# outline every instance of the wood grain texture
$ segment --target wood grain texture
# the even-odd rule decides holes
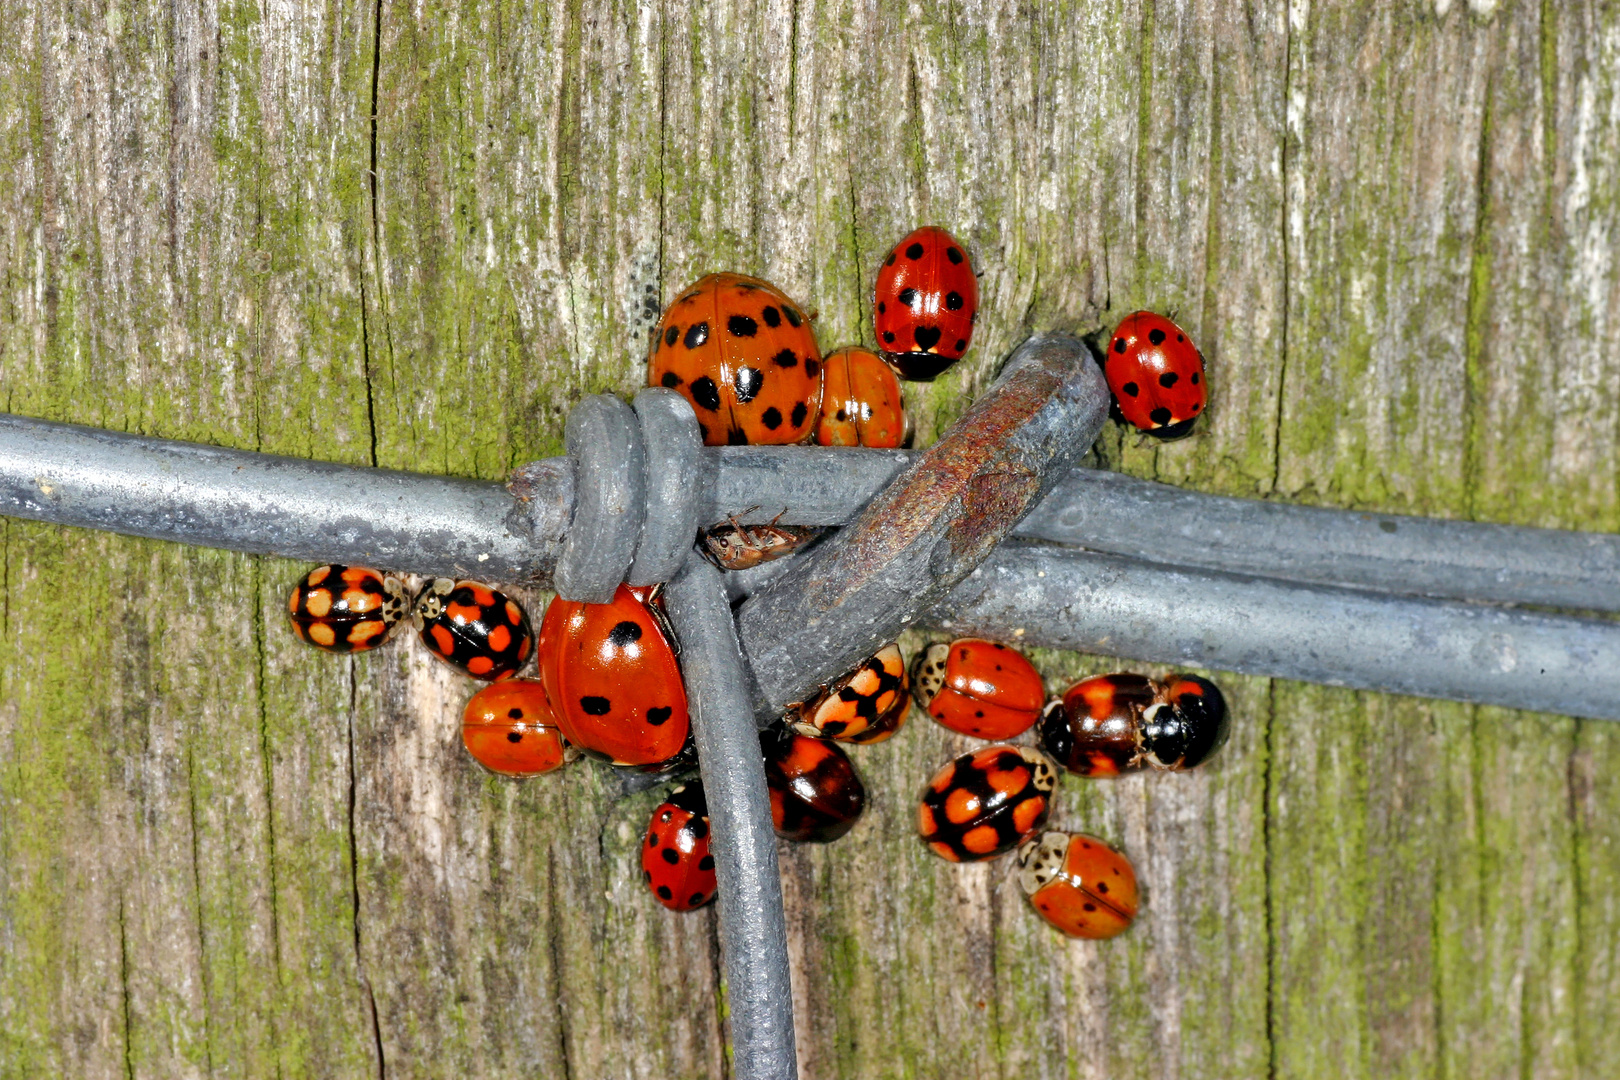
[[[560,447],[563,415],[583,393],[634,390],[660,303],[714,269],[762,273],[806,303],[825,349],[869,339],[871,279],[887,246],[918,222],[945,223],[974,249],[984,301],[973,352],[947,376],[906,390],[924,444],[956,418],[1015,344],[1037,328],[1100,335],[1136,307],[1166,310],[1196,335],[1210,363],[1213,403],[1196,437],[1164,446],[1110,425],[1096,451],[1106,465],[1216,492],[1609,532],[1619,527],[1620,7],[1597,0],[1140,0],[915,4],[878,0],[461,0],[443,5],[387,0],[20,0],[0,6],[0,381],[8,411],[307,456],[488,478]],[[634,855],[656,791],[624,798],[599,769],[514,785],[477,773],[457,746],[459,708],[473,688],[408,640],[344,661],[299,646],[281,622],[293,564],[0,521],[0,1077],[707,1077],[727,1074],[714,914],[674,915],[642,897]],[[1004,866],[946,867],[911,839],[914,790],[966,742],[917,718],[892,742],[854,751],[872,799],[867,820],[842,842],[782,851],[805,1077],[1602,1077],[1620,1073],[1620,733],[1605,724],[1223,676],[1237,721],[1231,745],[1198,774],[1062,786],[1054,821],[1123,843],[1142,877],[1147,905],[1132,933],[1110,944],[1064,942],[1031,916]],[[1114,666],[1106,659],[1041,654],[1051,687]]]

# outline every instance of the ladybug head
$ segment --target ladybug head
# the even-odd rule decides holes
[[[943,686],[946,675],[946,663],[950,653],[950,643],[941,642],[930,645],[914,659],[910,675],[914,695],[920,707],[926,708]]]
[[[692,780],[676,788],[664,801],[668,804],[700,818],[708,818],[708,813],[704,791],[701,780]]]
[[[1214,684],[1197,676],[1178,676],[1169,680],[1163,701],[1144,711],[1141,736],[1143,753],[1151,765],[1167,769],[1190,769],[1202,763],[1220,748],[1227,736],[1227,711],[1223,696]]]
[[[426,622],[437,619],[444,609],[446,596],[454,590],[455,582],[452,578],[431,578],[418,594],[412,607],[412,618],[418,630]]]
[[[1018,879],[1026,895],[1032,895],[1058,877],[1062,870],[1070,838],[1062,832],[1050,831],[1027,839],[1017,850]]]

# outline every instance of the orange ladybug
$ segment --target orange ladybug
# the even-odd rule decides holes
[[[981,861],[1012,849],[1046,821],[1057,776],[1056,767],[1043,753],[1028,747],[997,745],[957,758],[936,773],[924,791],[917,812],[918,833],[934,852],[950,862]]]
[[[1121,417],[1149,435],[1162,440],[1178,439],[1191,431],[1207,402],[1204,359],[1185,331],[1170,319],[1149,311],[1139,311],[1125,317],[1117,327],[1105,356],[1105,375]]]
[[[1122,933],[1133,922],[1139,907],[1139,895],[1135,872],[1125,856],[1096,837],[1052,831],[1029,839],[1018,849],[1018,880],[1036,911],[1051,925],[1073,938],[1106,939]]]
[[[816,443],[823,446],[862,446],[884,448],[901,447],[907,435],[907,424],[900,385],[893,372],[881,358],[867,349],[850,346],[830,352],[824,360],[821,408],[815,432]]]
[[[301,640],[324,650],[337,653],[366,651],[384,643],[406,614],[407,603],[404,585],[398,578],[364,567],[329,565],[313,569],[294,587],[289,599],[289,614],[294,631]]]
[[[963,245],[942,228],[927,226],[910,233],[893,248],[878,271],[875,284],[874,326],[880,345],[901,376],[909,380],[931,381],[963,356],[970,343],[979,305],[978,281]]]
[[[658,610],[654,588],[634,588],[621,584],[609,604],[592,604],[553,598],[541,624],[538,652],[541,677],[565,738],[585,752],[616,765],[646,766],[666,762],[682,753],[690,728],[687,700],[675,651]]]
[[[520,778],[539,775],[559,768],[573,756],[559,728],[542,683],[536,679],[514,678],[485,687],[469,700],[464,711],[462,729],[464,745],[475,760],[485,768],[500,775]]]
[[[931,645],[915,658],[912,675],[913,695],[918,707],[945,727],[958,733],[989,740],[1007,740],[1022,734],[1040,717],[1046,694],[1042,677],[1021,653],[997,642],[969,638]]]
[[[801,735],[860,744],[876,743],[889,738],[901,727],[907,711],[909,681],[902,655],[896,643],[883,646],[875,655],[804,703],[788,707],[788,725]]]
[[[822,402],[821,357],[814,334],[800,308],[775,287],[762,279],[727,273],[708,275],[683,291],[665,311],[649,350],[649,385],[675,389],[693,404],[706,445],[746,444],[769,445],[800,443],[811,435]]]

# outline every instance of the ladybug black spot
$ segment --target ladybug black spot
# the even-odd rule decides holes
[[[520,708],[513,708],[508,710],[508,718],[516,720],[522,719],[524,714]]]
[[[774,363],[778,366],[784,368],[791,368],[796,366],[799,361],[791,349],[784,348],[772,358]]]
[[[662,859],[667,863],[671,865],[676,865],[679,861],[679,853],[673,848],[667,847],[662,850],[661,855]]]
[[[835,420],[839,422],[846,422],[848,418],[844,409],[841,408],[836,411]]]
[[[879,314],[882,314],[886,313],[886,303],[880,301],[877,309]]]
[[[917,290],[913,288],[905,288],[898,295],[898,300],[905,306],[910,307],[915,304],[917,297]]]
[[[711,411],[716,411],[720,408],[721,402],[717,386],[711,377],[705,376],[692,382],[690,387],[692,395],[698,405]]]
[[[896,260],[896,255],[892,251],[885,261],[885,266],[892,266]]]
[[[967,347],[967,341],[964,339],[958,339],[955,345],[955,351],[959,353],[964,351]]]
[[[517,743],[521,741],[523,736],[518,732],[511,732],[507,734],[507,740],[511,743]]]
[[[760,370],[750,367],[742,367],[737,372],[734,379],[734,384],[739,403],[749,403],[757,395],[763,384],[764,374]]]
[[[1178,374],[1174,372],[1164,372],[1159,377],[1159,382],[1162,387],[1167,388],[1173,387],[1179,380]]]
[[[647,847],[651,849],[658,847],[658,839],[656,834],[649,832],[647,839]],[[667,820],[669,815],[666,811],[660,820]]]
[[[790,307],[784,307],[782,310],[784,315],[788,322],[792,327],[797,328],[801,325],[802,317],[796,310]]]
[[[665,332],[665,344],[672,347],[680,337],[679,327],[675,325],[671,325]]]
[[[1191,411],[1196,413],[1202,408],[1201,404],[1194,404],[1191,409]]]
[[[707,322],[700,322],[689,327],[684,336],[683,342],[686,348],[695,349],[705,344],[708,339],[709,328]]]
[[[1087,903],[1083,905],[1085,910],[1089,912],[1093,912],[1097,910],[1095,905],[1091,903]]]
[[[1122,337],[1116,339],[1114,345],[1114,351],[1119,354],[1125,354],[1127,346],[1125,339]]]
[[[936,327],[917,327],[914,332],[914,339],[919,349],[924,351],[934,348],[941,339],[941,330]]]
[[[709,434],[707,426],[700,423],[700,437],[706,444]]]
[[[656,890],[657,894],[661,899],[666,900],[672,899],[672,890],[667,886],[661,885]]]
[[[1098,882],[1096,885],[1097,890],[1102,893],[1106,893],[1109,891],[1106,882]]]
[[[728,331],[734,336],[741,337],[753,337],[757,332],[758,324],[753,318],[742,315],[733,315],[728,318],[727,327]]]
[[[1157,425],[1161,425],[1168,424],[1171,419],[1171,413],[1167,408],[1159,407],[1150,412],[1149,417],[1152,422]]]
[[[820,368],[820,363],[816,360],[812,358],[806,358],[805,363],[805,372],[807,376],[814,378],[819,374]]]
[[[1183,334],[1177,333],[1177,342],[1184,342],[1185,338]]]
[[[1153,346],[1157,346],[1163,343],[1166,338],[1165,332],[1157,328],[1151,329],[1148,336],[1150,342]]]
[[[687,828],[692,837],[696,840],[701,840],[707,837],[709,833],[709,827],[706,820],[702,818],[697,818],[690,822]]]
[[[886,344],[892,344],[895,340],[895,335],[893,332],[885,331],[882,336]]]
[[[616,648],[626,648],[632,643],[640,639],[643,633],[641,626],[632,620],[623,620],[614,625],[608,633],[608,642]]]
[[[661,384],[666,388],[674,388],[680,385],[681,381],[680,377],[672,372],[665,372],[661,378]]]
[[[774,328],[778,327],[781,322],[781,318],[780,313],[776,307],[767,304],[762,311],[762,317],[767,326]]]
[[[953,311],[960,310],[964,305],[964,301],[962,296],[958,292],[952,291],[947,293],[946,300],[946,308]]]
[[[1128,382],[1123,385],[1122,390],[1126,395],[1135,398],[1139,393],[1139,386],[1134,382]]]
[[[791,414],[791,421],[793,426],[797,427],[803,424],[808,414],[808,408],[806,403],[801,401],[795,404]]]
[[[781,425],[783,418],[779,410],[773,406],[767,409],[763,414],[761,418],[762,422],[767,429],[774,431]]]
[[[1190,377],[1191,384],[1198,385],[1201,381],[1201,374],[1195,371]]]
[[[919,260],[923,255],[925,249],[921,243],[913,243],[907,247],[905,254],[908,259],[913,260]]]
[[[646,715],[648,723],[653,726],[660,726],[671,718],[673,710],[672,706],[648,708]]]
[[[606,715],[611,710],[611,703],[609,699],[597,696],[585,696],[580,699],[580,707],[587,715],[596,716]]]
[[[951,246],[946,251],[947,257],[952,264],[961,264],[963,261],[963,254],[958,248]]]

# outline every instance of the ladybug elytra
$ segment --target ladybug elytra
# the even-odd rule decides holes
[[[1010,850],[1046,821],[1057,776],[1055,767],[1045,755],[1031,748],[998,744],[957,758],[938,771],[923,791],[917,812],[918,833],[934,852],[950,862],[981,861]]]
[[[1203,358],[1188,334],[1173,321],[1150,311],[1139,311],[1125,317],[1114,331],[1105,355],[1105,375],[1121,416],[1131,424],[1157,439],[1170,440],[1189,434],[1207,403],[1207,385]]]
[[[979,308],[978,282],[965,247],[944,229],[928,225],[909,234],[892,249],[879,270],[875,283],[874,326],[881,348],[904,379],[930,382],[966,354]]]
[[[564,735],[583,751],[615,765],[646,766],[668,762],[683,751],[690,729],[687,699],[671,635],[666,632],[653,588],[634,588],[621,584],[610,603],[593,604],[554,598],[545,612],[540,632],[540,672]]]
[[[930,646],[914,660],[912,676],[914,698],[919,708],[945,727],[962,734],[989,740],[1009,740],[1025,732],[1040,716],[1045,697],[1044,681],[1023,654],[1000,643],[979,639],[960,639]]]
[[[1146,766],[1161,770],[1178,771],[1194,768],[1210,758],[1224,743],[1228,733],[1226,701],[1212,682],[1194,675],[1172,676],[1162,683],[1134,673],[1118,673],[1082,680],[1048,705],[1039,727],[1044,748],[1075,775],[1107,777]]]
[[[649,385],[675,389],[693,404],[705,445],[749,444],[776,445],[802,442],[811,434],[821,401],[821,355],[809,322],[799,307],[774,286],[761,279],[730,273],[708,275],[683,291],[666,309],[649,347]]]
[[[867,349],[851,346],[830,352],[824,359],[822,403],[815,431],[815,441],[821,446],[857,446],[893,448],[902,446],[908,433],[901,388],[893,372],[881,358]]]
[[[436,656],[475,679],[496,681],[511,677],[525,665],[534,647],[534,637],[526,614],[519,603],[482,582],[437,578],[429,580],[418,594],[412,607],[412,620],[427,648]]]
[[[830,842],[848,833],[865,808],[865,789],[847,755],[833,743],[803,736],[779,726],[761,732],[760,736],[773,823],[778,836],[788,840],[803,842]]]
[[[900,728],[907,713],[909,681],[902,655],[897,644],[890,643],[855,669],[834,682],[806,702],[789,707],[789,726],[799,734],[813,738],[833,739],[856,744],[876,743],[887,739]]]
[[[710,851],[710,823],[701,781],[692,781],[674,790],[654,811],[647,829],[641,855],[644,880],[659,902],[674,911],[688,911],[702,906],[714,898],[717,886],[714,859]]]
[[[539,775],[559,768],[573,756],[558,726],[542,683],[534,679],[515,678],[497,682],[482,689],[469,700],[464,710],[462,730],[464,745],[475,760],[486,769],[500,775],[519,778]]]
[[[339,653],[367,651],[384,643],[404,616],[407,605],[404,585],[398,578],[364,567],[325,565],[310,571],[294,588],[289,598],[289,617],[299,639],[324,650]]]
[[[1134,869],[1126,857],[1096,837],[1052,831],[1027,840],[1018,850],[1019,881],[1032,906],[1050,924],[1069,936],[1087,939],[1113,938],[1130,926],[1139,908],[1139,893]]]

